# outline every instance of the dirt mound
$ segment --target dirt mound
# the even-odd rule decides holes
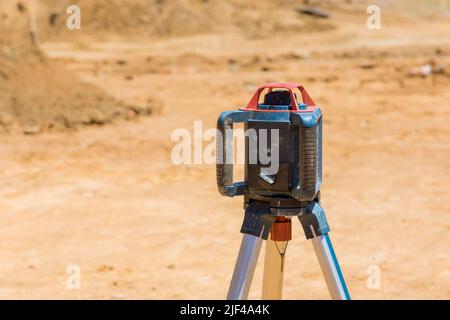
[[[189,35],[202,33],[223,32],[234,30],[250,36],[269,36],[271,32],[278,31],[307,32],[328,30],[335,27],[331,21],[301,16],[296,10],[300,2],[295,2],[283,0],[262,0],[255,2],[240,0],[177,0],[173,1],[161,0],[50,0],[45,0],[40,11],[40,30],[44,38],[54,39],[69,36],[73,39],[77,35],[64,27],[67,16],[66,11],[67,5],[74,4],[80,7],[82,18],[82,31],[78,35],[91,35],[100,36],[113,33],[131,37],[139,35],[147,35],[160,37]]]
[[[141,107],[129,106],[106,95],[100,89],[80,81],[60,64],[49,60],[41,52],[34,54],[26,54],[6,59],[2,56],[3,64],[0,68],[1,75],[0,80],[0,86],[2,90],[0,94],[0,125],[4,131],[22,131],[26,133],[37,133],[44,130],[73,128],[81,125],[104,124],[120,118],[131,118],[141,114],[148,114],[152,111],[151,107]]]
[[[45,130],[71,128],[81,125],[100,124],[107,123],[117,118],[129,118],[141,114],[150,114],[152,109],[148,107],[136,107],[128,106],[105,94],[99,89],[81,81],[60,63],[52,61],[41,52],[35,42],[33,23],[27,3],[20,2],[4,4],[0,11],[0,130],[9,132],[14,131],[21,131],[27,133],[35,133]]]

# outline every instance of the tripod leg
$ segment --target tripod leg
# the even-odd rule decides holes
[[[243,300],[247,299],[257,262],[263,240],[263,238],[248,234],[244,234],[237,260],[230,285],[227,297],[228,300]]]
[[[350,296],[348,291],[339,265],[330,239],[328,234],[317,236],[311,239],[313,246],[329,291],[332,299],[337,300],[350,300]]]
[[[302,225],[307,239],[311,239],[319,263],[332,299],[341,300],[350,300],[350,296],[348,291],[339,265],[330,239],[328,233],[330,229],[324,211],[316,201],[310,205],[309,205],[305,214],[299,217],[300,221]]]
[[[262,298],[264,300],[280,300],[282,297],[283,282],[284,272],[284,266],[285,254],[288,242],[286,241],[279,241],[267,240],[266,243],[265,259],[263,279]]]

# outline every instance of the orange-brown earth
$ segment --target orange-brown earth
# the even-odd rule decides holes
[[[354,299],[450,298],[449,213],[450,143],[450,40],[448,11],[411,8],[404,12],[388,6],[382,8],[382,30],[367,31],[365,6],[355,5],[354,10],[335,10],[326,24],[334,27],[301,32],[281,29],[254,39],[237,27],[223,32],[164,37],[149,35],[132,38],[112,32],[110,38],[57,37],[39,46],[49,57],[86,82],[98,87],[110,96],[127,104],[138,105],[155,100],[164,106],[157,114],[109,125],[35,135],[7,134],[0,135],[0,183],[0,298],[82,298],[219,299],[225,296],[241,238],[239,231],[242,218],[242,199],[223,198],[216,191],[214,165],[174,166],[169,158],[173,144],[169,136],[177,127],[192,130],[194,120],[203,120],[204,129],[214,126],[219,112],[245,105],[257,85],[273,81],[294,81],[303,83],[324,112],[324,179],[322,199],[332,230],[331,235],[350,291]],[[287,251],[284,299],[328,299],[328,294],[311,246],[304,238],[299,224],[294,221],[294,238]],[[81,267],[81,290],[68,290],[66,269],[71,263]],[[366,286],[370,265],[377,265],[381,270],[381,289],[372,291]],[[262,266],[260,262],[249,297],[260,297]],[[416,68],[431,63],[437,72],[427,76],[416,75]]]

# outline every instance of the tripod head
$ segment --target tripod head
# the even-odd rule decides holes
[[[301,85],[293,83],[271,83],[259,87],[246,107],[238,110],[222,112],[217,123],[218,134],[217,141],[217,159],[216,172],[218,189],[222,195],[231,197],[241,195],[245,195],[246,204],[253,199],[271,202],[282,201],[294,207],[303,207],[308,203],[318,198],[322,179],[322,115],[320,110]],[[233,123],[244,123],[246,139],[245,146],[245,180],[240,182],[233,182]],[[258,102],[264,90],[268,91],[262,103]],[[299,103],[294,90],[299,92],[303,101]]]

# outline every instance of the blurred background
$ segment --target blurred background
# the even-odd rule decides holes
[[[201,299],[225,298],[241,239],[239,231],[243,216],[242,199],[221,198],[215,187],[215,165],[174,165],[171,160],[171,132],[182,127],[192,131],[194,120],[203,120],[203,129],[213,128],[220,112],[245,106],[257,86],[269,82],[301,82],[324,112],[324,181],[321,198],[331,226],[331,236],[353,299],[450,299],[450,192],[450,1],[426,0],[403,1],[171,0],[42,0],[30,1],[0,0],[0,298]],[[329,299],[311,244],[305,239],[299,223],[294,221],[294,238],[287,252],[284,299]],[[66,28],[73,12],[67,12],[68,5],[78,5],[81,15],[81,30]],[[260,298],[263,263],[259,265],[249,297]],[[78,290],[67,285],[73,265],[79,267],[81,286]],[[380,7],[381,28],[372,29],[370,9],[369,4]]]

